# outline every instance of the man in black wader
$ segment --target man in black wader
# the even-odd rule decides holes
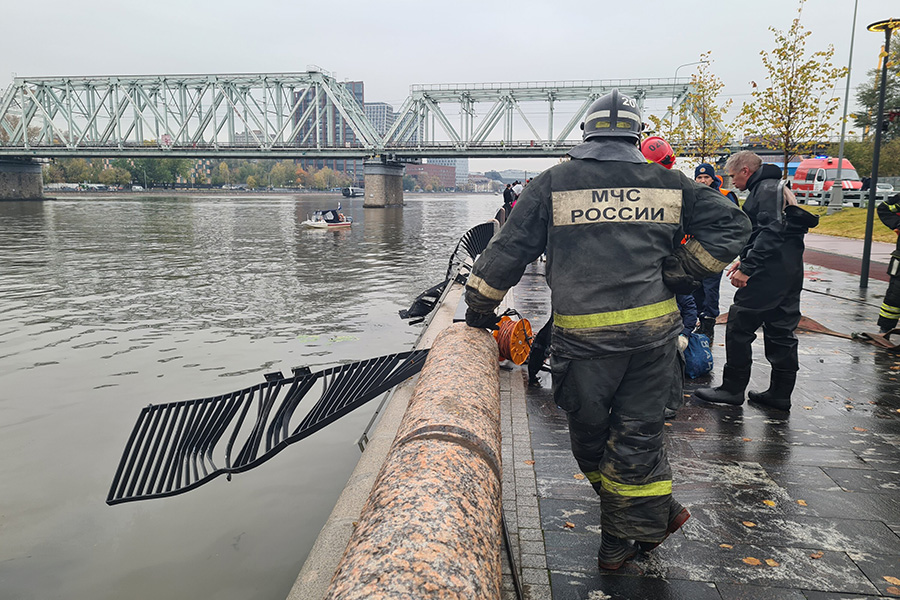
[[[698,389],[694,394],[706,402],[740,405],[744,402],[744,392],[749,382],[752,362],[752,344],[761,325],[764,332],[765,355],[772,368],[769,390],[761,392],[749,391],[750,402],[782,410],[789,411],[798,368],[798,342],[794,332],[800,318],[800,296],[803,280],[803,238],[809,227],[817,226],[818,218],[793,205],[785,214],[781,168],[771,164],[763,164],[760,157],[750,151],[742,151],[730,156],[724,168],[739,190],[751,190],[742,208],[752,222],[752,233],[737,262],[726,272],[737,289],[729,312],[725,335],[726,357],[722,383],[719,387]]]
[[[642,124],[637,101],[614,90],[593,103],[582,125],[584,142],[569,152],[571,159],[542,172],[523,192],[511,217],[474,264],[466,289],[467,325],[496,329],[495,310],[508,290],[518,282],[528,264],[547,251],[546,275],[551,291],[553,318],[550,364],[555,402],[567,412],[573,455],[601,499],[602,538],[598,566],[615,570],[637,553],[636,540],[645,551],[656,547],[687,520],[689,512],[672,498],[671,472],[664,448],[664,409],[671,390],[676,364],[676,338],[683,328],[673,292],[688,293],[699,280],[723,269],[742,247],[750,232],[749,222],[742,212],[711,187],[697,185],[681,173],[647,161],[638,149]],[[681,246],[685,232],[694,237]]]
[[[887,333],[897,327],[898,319],[900,319],[900,237],[898,237],[896,250],[893,251],[888,270],[890,277],[889,285],[884,297],[883,303],[881,307],[877,324],[881,333]],[[900,193],[877,206],[877,213],[881,222],[900,236]]]

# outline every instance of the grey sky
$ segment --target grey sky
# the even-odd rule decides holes
[[[39,2],[6,2],[3,11],[4,28],[0,41],[0,88],[6,88],[14,73],[24,76],[266,72],[297,72],[315,64],[342,79],[364,80],[366,101],[386,101],[398,108],[408,94],[409,84],[671,77],[679,65],[697,60],[702,52],[712,51],[713,71],[725,82],[724,95],[734,98],[736,107],[749,98],[750,80],[765,81],[759,51],[773,49],[773,36],[768,27],[787,29],[796,13],[795,0],[719,1],[663,0],[542,2],[535,0],[504,2],[460,0],[440,3],[426,0],[257,2],[170,0],[142,1],[46,0]],[[802,22],[812,33],[806,45],[810,52],[834,44],[836,64],[847,64],[854,0],[807,0]],[[864,29],[871,22],[900,16],[898,0],[859,0],[852,78],[851,111],[855,88],[876,65],[883,36]],[[475,169],[541,164],[534,161],[478,161],[472,161]],[[689,76],[694,66],[681,68],[679,76]]]

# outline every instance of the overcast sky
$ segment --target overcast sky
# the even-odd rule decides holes
[[[366,101],[385,101],[399,108],[413,83],[465,83],[673,77],[678,66],[698,60],[701,52],[712,51],[712,69],[725,83],[723,94],[734,99],[736,107],[749,98],[750,80],[765,81],[759,52],[775,47],[770,27],[787,30],[799,4],[793,0],[711,1],[707,0],[557,1],[518,0],[514,2],[476,1],[348,0],[314,1],[156,0],[152,1],[42,0],[38,2],[4,2],[0,44],[0,88],[5,89],[14,76],[101,75],[262,72],[299,72],[314,64],[342,79],[364,80]],[[834,44],[836,64],[848,64],[854,0],[807,0],[801,21],[812,33],[807,42],[809,52]],[[869,23],[900,15],[899,0],[859,0],[851,79],[851,112],[855,89],[876,66],[883,35],[866,31]],[[534,165],[535,161],[472,161],[473,170]],[[679,76],[690,76],[694,65],[680,69]]]

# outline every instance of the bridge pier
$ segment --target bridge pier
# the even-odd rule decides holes
[[[40,164],[29,159],[25,160],[3,159],[0,163],[0,200],[38,200],[43,199],[43,190],[42,169]]]
[[[393,206],[400,206],[403,202],[403,193],[402,180],[404,172],[404,167],[402,163],[390,162],[375,159],[364,163],[365,175],[365,197],[364,208],[371,208]]]

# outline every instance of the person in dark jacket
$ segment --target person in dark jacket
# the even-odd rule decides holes
[[[699,326],[697,332],[707,336],[712,343],[714,336],[714,331],[716,319],[720,313],[719,304],[721,277],[720,273],[704,279],[701,284],[693,293],[694,300],[696,305]],[[721,193],[736,205],[738,204],[737,196],[732,191],[722,190],[721,181],[715,172],[715,168],[710,163],[701,163],[695,168],[694,178],[698,183],[712,187]]]
[[[505,213],[506,218],[508,218],[513,206],[513,203],[515,199],[515,195],[512,189],[512,185],[507,183],[503,192],[503,196],[504,202],[503,206]]]
[[[898,237],[896,249],[892,253],[888,271],[890,275],[890,281],[879,313],[878,324],[881,333],[886,333],[897,327],[898,319],[900,319],[900,237]],[[877,206],[877,213],[883,224],[900,236],[900,193]]]
[[[553,318],[550,365],[554,400],[567,414],[572,448],[577,463],[601,499],[601,545],[597,562],[601,569],[616,569],[636,554],[635,540],[646,550],[654,548],[686,521],[690,513],[671,496],[672,477],[664,447],[664,412],[676,368],[676,339],[683,327],[673,292],[686,293],[702,278],[721,270],[737,253],[749,236],[749,220],[712,188],[697,185],[680,173],[646,161],[638,148],[642,124],[637,101],[614,90],[592,104],[582,125],[584,142],[569,152],[570,159],[543,172],[523,191],[510,218],[474,264],[466,286],[467,325],[496,328],[496,309],[509,289],[519,281],[527,265],[546,252]],[[685,245],[679,243],[686,233],[693,236]]]
[[[752,362],[752,344],[761,325],[764,331],[765,355],[772,368],[769,390],[749,393],[750,401],[782,410],[789,410],[798,367],[798,342],[794,332],[800,318],[800,296],[803,279],[804,234],[818,223],[818,218],[794,205],[795,213],[784,214],[784,193],[781,186],[782,172],[777,166],[763,163],[759,156],[749,151],[742,151],[730,156],[725,169],[738,189],[751,190],[743,207],[753,226],[749,241],[740,254],[740,258],[726,273],[737,289],[729,313],[725,336],[726,358],[721,386],[714,388],[701,388],[694,393],[703,401],[737,405],[744,403],[744,392],[749,382]]]

